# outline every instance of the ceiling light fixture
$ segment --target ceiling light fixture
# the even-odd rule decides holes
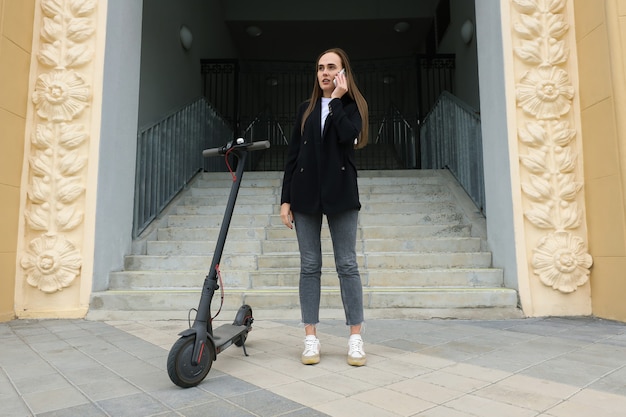
[[[186,25],[182,25],[180,28],[179,32],[179,36],[182,47],[186,50],[188,50],[191,48],[193,41],[193,35],[191,31]]]
[[[246,29],[247,34],[252,37],[257,37],[261,35],[262,33],[262,31],[260,27],[256,26],[248,26]]]
[[[394,31],[401,33],[407,32],[410,28],[410,24],[408,22],[404,21],[400,21],[394,25]]]
[[[474,25],[472,21],[468,19],[468,20],[465,21],[461,27],[460,31],[460,35],[463,42],[468,45],[470,44],[473,38],[474,32]]]

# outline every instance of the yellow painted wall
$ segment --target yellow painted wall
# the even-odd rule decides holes
[[[595,316],[622,321],[626,321],[626,304],[624,300],[626,289],[626,123],[624,116],[626,112],[626,61],[626,0],[575,0],[575,25],[579,63],[581,115],[584,153],[585,185],[588,229],[589,233],[589,250],[594,260],[591,275],[592,308]]]
[[[0,0],[0,140],[2,144],[0,155],[0,229],[0,322],[14,318],[14,300],[16,257],[20,187],[23,160],[25,124],[29,81],[29,72],[31,56],[35,0]]]

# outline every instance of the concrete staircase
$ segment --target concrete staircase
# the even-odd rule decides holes
[[[357,251],[364,289],[366,318],[502,318],[521,317],[515,290],[503,288],[503,271],[492,267],[491,254],[485,250],[485,220],[449,172],[444,170],[360,171],[359,183],[362,207],[359,220]],[[198,304],[202,284],[210,265],[232,180],[229,173],[202,173],[170,206],[167,211],[135,245],[135,253],[126,258],[124,271],[110,273],[110,290],[93,293],[88,317],[94,319],[185,319]],[[282,172],[245,172],[220,265],[224,292],[222,311],[217,319],[232,320],[237,309],[245,303],[252,307],[255,318],[300,319],[298,294],[299,256],[295,232],[283,226],[278,215]],[[325,223],[322,231],[324,260],[321,318],[342,318],[343,313],[329,232]],[[213,315],[219,309],[221,297],[219,291],[213,299]]]

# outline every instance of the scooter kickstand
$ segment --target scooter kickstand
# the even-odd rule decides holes
[[[245,342],[243,343],[242,344],[243,351],[245,356],[247,357],[249,356],[246,349]]]

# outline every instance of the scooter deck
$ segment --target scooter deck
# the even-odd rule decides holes
[[[237,338],[245,333],[247,333],[248,329],[246,325],[224,324],[214,329],[213,334],[213,338],[216,348],[218,354],[235,342]],[[245,352],[245,346],[244,349]]]

